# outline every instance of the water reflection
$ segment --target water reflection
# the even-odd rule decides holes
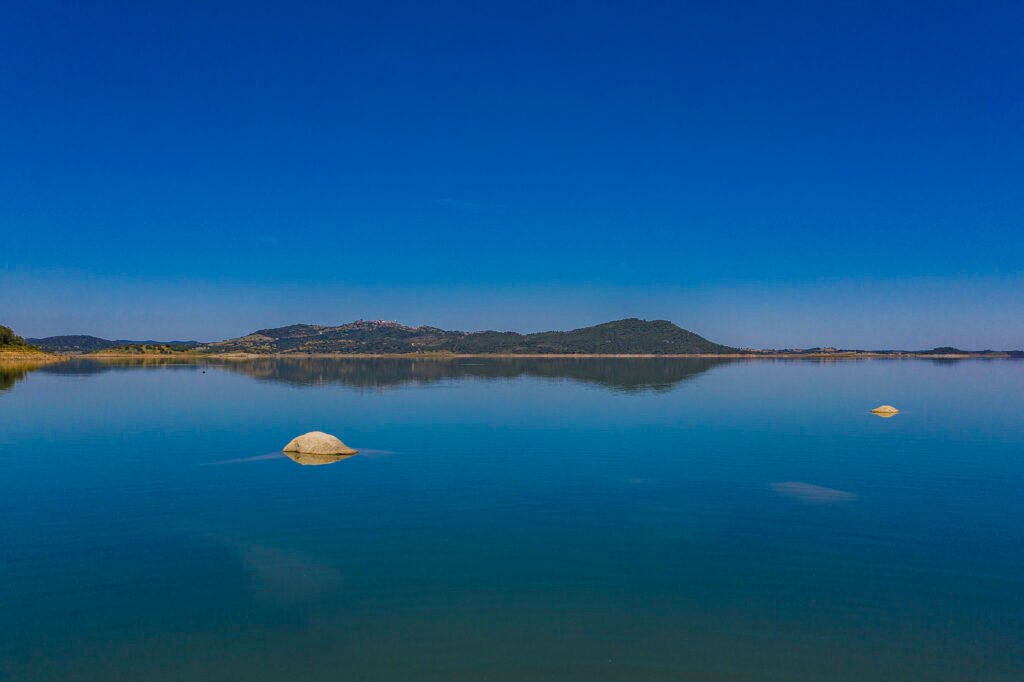
[[[5,360],[0,362],[0,391],[5,391],[11,389],[17,382],[22,380],[31,372],[45,365],[46,363],[35,362],[31,361],[9,361]]]
[[[304,466],[318,466],[332,464],[348,459],[357,455],[354,454],[332,455],[292,452],[286,452],[283,454],[293,461]]]
[[[384,388],[470,378],[490,380],[512,379],[524,376],[585,382],[624,392],[648,391],[666,391],[713,368],[736,360],[707,358],[343,358],[301,358],[270,357],[241,359],[210,358],[78,359],[47,367],[43,371],[59,374],[82,374],[155,367],[185,371],[214,368],[245,375],[258,380],[284,383],[297,386],[341,385],[359,388]]]
[[[184,359],[169,357],[152,357],[148,358],[77,358],[48,364],[39,368],[42,372],[59,375],[90,375],[118,370],[152,368],[162,368],[182,370],[198,370],[208,363],[204,360]]]

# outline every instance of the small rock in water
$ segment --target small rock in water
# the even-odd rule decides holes
[[[882,405],[875,408],[871,411],[879,416],[886,417],[892,417],[900,411],[898,409],[890,405]]]
[[[319,455],[349,455],[356,454],[357,450],[350,448],[337,438],[332,435],[318,431],[314,431],[302,435],[292,440],[284,447],[284,451]]]

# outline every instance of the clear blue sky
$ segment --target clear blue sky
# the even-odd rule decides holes
[[[340,323],[360,316],[467,329],[569,328],[625,316],[668,319],[727,344],[766,346],[929,347],[945,343],[972,348],[1024,346],[1024,2],[516,2],[479,3],[25,2],[5,5],[0,29],[0,320],[29,336],[84,332],[108,337],[221,338],[291,322]]]

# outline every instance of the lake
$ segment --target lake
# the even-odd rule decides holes
[[[72,361],[30,370],[0,370],[0,680],[641,680],[754,681],[807,680],[1024,680],[1024,362],[1009,360],[726,361],[674,359],[267,359],[244,361]],[[304,466],[279,452],[291,438],[316,428],[336,435],[361,453],[328,465]],[[881,419],[869,410],[886,402],[902,409],[894,418]]]

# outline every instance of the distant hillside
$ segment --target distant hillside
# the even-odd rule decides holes
[[[530,334],[490,331],[476,332],[448,331],[432,327],[409,327],[394,322],[376,321],[359,321],[335,327],[302,324],[259,330],[243,337],[204,345],[198,348],[199,352],[298,353],[396,354],[432,352],[466,354],[716,354],[736,352],[731,348],[715,343],[664,320],[650,321],[627,319],[565,332],[545,332]]]
[[[87,352],[112,347],[114,342],[92,336],[80,335],[68,335],[29,339],[31,343],[44,350],[52,352]]]
[[[28,341],[41,349],[49,352],[64,353],[86,353],[113,349],[119,347],[148,346],[195,347],[201,344],[195,341],[156,341],[110,340],[88,335],[65,335],[33,339]]]
[[[193,351],[198,345],[194,343],[189,344],[185,343],[133,342],[93,351],[92,354],[137,355],[173,355]]]

